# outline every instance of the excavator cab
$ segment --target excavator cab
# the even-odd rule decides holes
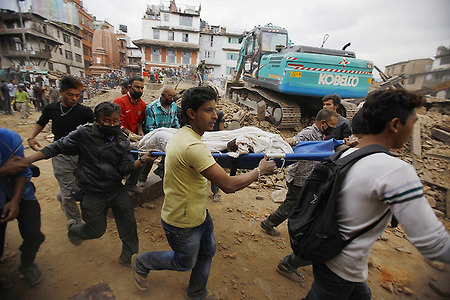
[[[258,78],[258,71],[260,67],[260,62],[263,55],[274,53],[278,53],[288,45],[288,37],[286,29],[276,27],[269,25],[265,25],[267,26],[254,28],[244,39],[245,47],[243,45],[244,53],[241,53],[243,60],[242,58],[243,77],[249,77]]]

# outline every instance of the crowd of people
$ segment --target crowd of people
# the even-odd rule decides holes
[[[177,107],[175,101],[179,95],[173,86],[164,85],[159,98],[147,105],[142,100],[145,78],[138,76],[120,80],[122,95],[112,102],[102,102],[92,110],[78,101],[84,84],[77,78],[66,76],[59,80],[59,100],[44,106],[40,117],[30,133],[27,142],[36,153],[25,158],[21,136],[10,130],[0,128],[0,256],[4,248],[6,224],[17,217],[22,238],[20,271],[29,285],[37,285],[43,274],[35,262],[36,254],[45,237],[40,230],[40,208],[35,196],[35,188],[31,181],[32,173],[29,167],[35,161],[52,158],[53,171],[61,189],[57,197],[67,218],[68,241],[79,247],[84,240],[100,238],[106,231],[106,210],[112,208],[122,246],[118,260],[120,264],[131,267],[133,280],[138,289],[146,291],[150,272],[159,270],[192,271],[185,297],[189,299],[218,299],[218,294],[206,287],[216,247],[213,220],[207,209],[209,180],[215,196],[219,189],[226,193],[233,193],[246,187],[263,176],[273,174],[276,168],[274,161],[263,158],[255,169],[237,176],[230,176],[215,160],[201,138],[205,131],[223,130],[223,114],[216,109],[217,93],[213,87],[201,86],[188,89],[182,94],[181,107]],[[409,241],[427,258],[450,262],[450,237],[442,223],[438,221],[424,196],[421,183],[413,167],[386,153],[376,153],[363,158],[354,164],[344,179],[340,188],[336,218],[343,235],[348,237],[387,212],[390,217],[395,216],[407,232]],[[422,96],[403,90],[386,90],[369,94],[364,105],[351,124],[338,114],[341,98],[337,95],[329,95],[322,98],[323,108],[317,114],[314,123],[286,141],[292,146],[302,141],[320,141],[331,138],[343,139],[348,149],[343,156],[369,145],[378,144],[389,150],[403,147],[417,119],[415,109],[424,105]],[[277,272],[296,282],[304,281],[304,277],[298,268],[313,264],[314,282],[306,299],[371,299],[371,292],[366,283],[368,262],[372,246],[387,226],[391,218],[386,219],[350,244],[334,258],[324,263],[309,261],[292,253],[281,260],[276,268]],[[131,142],[140,140],[144,134],[163,127],[179,129],[167,143],[165,160],[160,161],[155,173],[163,178],[164,199],[160,220],[171,250],[140,252],[134,210],[128,192],[134,191],[139,182],[145,182],[155,159],[150,152],[130,155]],[[294,207],[301,200],[299,196],[306,179],[316,164],[310,161],[300,161],[289,166],[286,176],[288,190],[284,204],[259,224],[268,235],[281,235],[275,228],[288,218]],[[51,120],[54,143],[42,148],[36,138]],[[220,197],[213,197],[213,201],[220,201]],[[19,102],[24,98],[18,93]]]

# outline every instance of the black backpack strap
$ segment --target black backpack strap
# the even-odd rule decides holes
[[[380,145],[376,144],[372,144],[361,148],[351,153],[350,154],[335,161],[337,165],[343,168],[343,173],[346,173],[350,167],[360,159],[366,156],[376,153],[385,153],[389,155],[392,155],[386,148]],[[377,221],[356,233],[356,234],[344,242],[346,246],[352,241],[363,234],[370,230],[379,224],[382,220],[389,212],[388,209]]]
[[[358,232],[353,236],[345,241],[345,246],[346,246],[355,239],[365,233],[372,229],[379,224],[386,215],[388,215],[388,214],[390,210],[388,209],[377,221],[363,229]]]
[[[385,153],[389,155],[392,155],[386,148],[380,145],[376,144],[372,144],[358,149],[355,151],[344,157],[340,158],[341,154],[347,149],[342,150],[344,151],[339,152],[339,156],[337,156],[337,158],[336,162],[338,166],[342,167],[352,162],[354,163],[355,162],[361,158],[362,158],[371,154],[378,153]]]

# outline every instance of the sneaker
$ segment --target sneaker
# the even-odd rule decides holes
[[[132,258],[131,259],[131,265],[133,277],[135,284],[138,289],[143,291],[147,289],[148,287],[148,285],[147,276],[144,276],[137,273],[135,269],[136,262],[138,255],[139,254],[133,254]]]
[[[269,225],[267,221],[268,220],[263,220],[260,224],[260,225],[264,231],[268,234],[272,236],[279,236],[280,234],[280,232],[274,229],[273,226]]]
[[[290,270],[285,267],[281,261],[280,261],[276,269],[278,273],[295,282],[300,283],[305,280],[304,276],[297,270]]]
[[[72,236],[70,233],[70,228],[74,225],[78,223],[75,219],[69,219],[67,223],[68,231],[67,236],[68,234],[68,238],[71,243],[76,246],[80,246],[82,244],[83,240]]]
[[[221,194],[217,193],[212,196],[212,201],[215,202],[220,202],[221,196]]]
[[[43,275],[41,271],[35,263],[30,266],[31,267],[25,268],[21,265],[19,265],[18,269],[20,273],[22,273],[24,276],[25,281],[28,285],[33,286],[37,285],[42,279]]]
[[[207,293],[206,297],[201,300],[219,300],[219,296],[213,291],[208,289],[207,292]],[[194,298],[189,297],[186,291],[185,298],[187,300],[191,300]]]

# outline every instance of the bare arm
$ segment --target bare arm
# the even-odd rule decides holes
[[[17,216],[19,213],[19,206],[25,186],[26,182],[26,177],[16,177],[14,180],[14,188],[13,195],[10,201],[5,204],[2,211],[1,218],[0,222],[2,223],[14,220]]]
[[[40,151],[38,151],[38,152],[34,154],[23,159],[21,160],[28,165],[29,165],[37,161],[41,160],[46,159],[45,155]]]
[[[22,158],[17,156],[13,156],[4,163],[0,168],[0,177],[8,175],[13,175],[22,172],[27,168],[29,164],[25,163]]]
[[[242,189],[246,187],[256,180],[258,179],[259,175],[266,175],[273,174],[275,170],[276,166],[275,161],[269,161],[264,158],[259,163],[258,168],[244,174],[236,176],[229,176],[224,170],[221,166],[217,164],[217,163],[200,173],[209,180],[216,185],[226,193],[232,193]]]
[[[41,146],[35,137],[45,128],[38,124],[35,124],[35,125],[33,128],[27,141],[30,147],[35,151],[39,151],[39,148],[41,148]]]
[[[143,130],[143,123],[137,123],[137,134],[141,136],[142,136],[144,135]]]

